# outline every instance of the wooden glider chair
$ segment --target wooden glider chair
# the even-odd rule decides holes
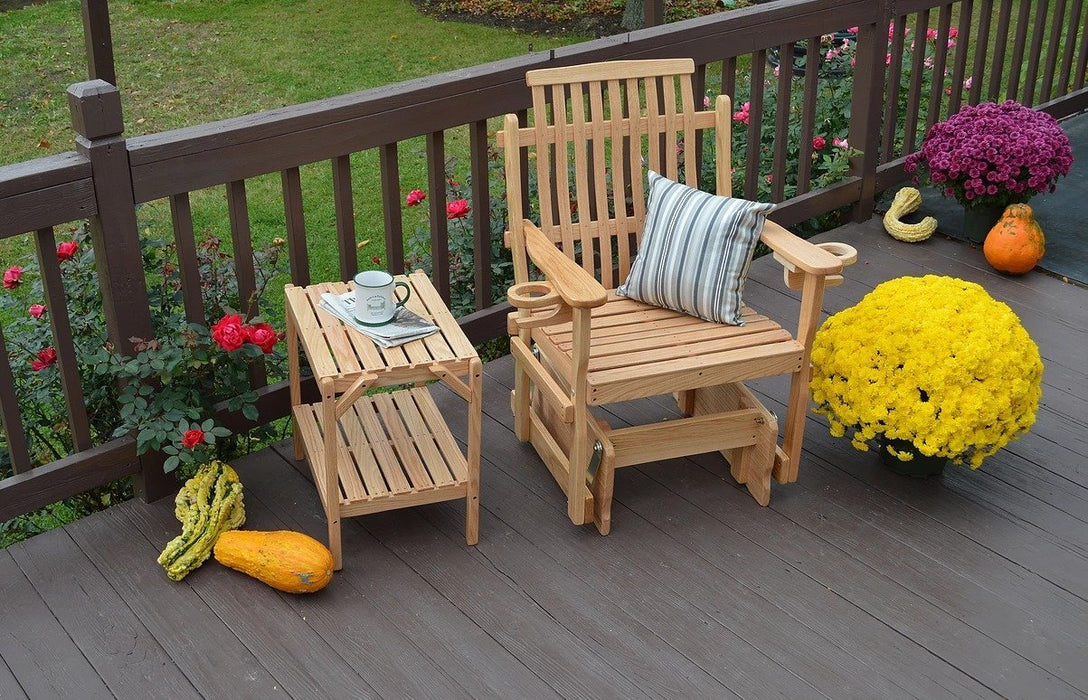
[[[568,515],[576,525],[594,521],[602,534],[608,534],[615,468],[710,451],[721,451],[730,462],[731,474],[762,505],[769,503],[771,475],[781,483],[796,481],[808,400],[809,350],[818,321],[824,287],[839,280],[849,246],[829,250],[800,239],[769,220],[759,228],[771,206],[695,192],[698,134],[713,128],[717,194],[731,195],[730,101],[719,96],[713,111],[696,111],[692,85],[693,61],[685,59],[610,62],[531,71],[525,76],[533,97],[533,124],[522,128],[516,115],[507,115],[497,140],[505,155],[509,228],[505,241],[513,252],[516,285],[509,290],[511,350],[517,364],[512,403],[517,438],[532,443],[568,498]],[[758,236],[784,265],[787,285],[803,290],[796,335],[740,302],[740,289]],[[616,429],[592,414],[591,407],[661,394],[675,396],[684,418]],[[780,374],[792,374],[783,446],[778,446],[778,421],[741,381]],[[735,301],[724,324],[685,313],[690,305],[676,296],[695,298],[695,311],[711,317],[699,300],[723,284],[721,271],[732,270]],[[536,172],[539,225],[529,220],[522,189],[525,163]],[[666,289],[679,280],[696,281],[697,289]],[[650,217],[646,197],[647,167],[651,172]],[[543,279],[530,278],[530,260]],[[708,200],[688,207],[692,194]]]

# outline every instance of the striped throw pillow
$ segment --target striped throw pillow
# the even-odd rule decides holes
[[[708,194],[649,171],[649,193],[644,230],[640,248],[627,279],[617,290],[618,294],[661,307],[682,312],[714,322],[741,326],[742,290],[756,244],[768,214],[775,208],[774,204]]]

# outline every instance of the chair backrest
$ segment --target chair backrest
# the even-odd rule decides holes
[[[506,243],[513,251],[516,282],[529,281],[523,229],[528,199],[523,189],[527,167],[535,171],[540,228],[563,252],[596,277],[607,288],[613,288],[626,278],[640,239],[646,211],[646,168],[693,187],[698,187],[702,130],[715,128],[715,169],[717,194],[730,195],[730,107],[728,98],[720,96],[713,110],[697,110],[692,81],[694,62],[688,58],[607,62],[529,71],[525,77],[532,94],[532,123],[520,127],[516,115],[508,115],[497,140],[505,155],[509,226]]]

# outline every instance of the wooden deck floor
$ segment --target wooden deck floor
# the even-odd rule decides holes
[[[760,508],[732,482],[721,458],[709,455],[623,470],[617,476],[613,534],[606,538],[568,523],[560,493],[531,450],[512,439],[508,410],[509,358],[487,365],[480,545],[465,547],[461,503],[428,506],[347,521],[344,530],[345,568],[325,591],[311,596],[284,595],[211,562],[177,585],[166,580],[154,557],[178,529],[170,502],[128,503],[0,552],[0,698],[293,697],[749,697],[828,698],[969,697],[1068,698],[1088,695],[1088,292],[1039,273],[1013,279],[991,274],[977,249],[941,238],[916,246],[895,242],[873,222],[832,232],[862,253],[843,286],[828,293],[829,312],[853,303],[881,280],[931,271],[979,281],[1018,312],[1043,351],[1046,368],[1043,404],[1035,429],[972,472],[956,468],[935,481],[915,481],[881,470],[874,457],[829,436],[821,420],[810,420],[799,483],[774,487],[770,507]],[[236,461],[247,493],[248,529],[297,529],[325,537],[315,490],[293,465],[285,446]],[[793,315],[794,300],[783,292],[777,265],[758,260],[745,297],[762,310]],[[646,401],[616,407],[616,421],[666,413],[667,403]],[[440,388],[434,390],[457,435],[465,435],[457,398]],[[780,413],[785,382],[765,382],[756,387]]]

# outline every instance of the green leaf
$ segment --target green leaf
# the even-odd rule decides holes
[[[259,412],[255,405],[250,403],[243,406],[242,411],[243,416],[249,420],[256,421],[259,417]]]

